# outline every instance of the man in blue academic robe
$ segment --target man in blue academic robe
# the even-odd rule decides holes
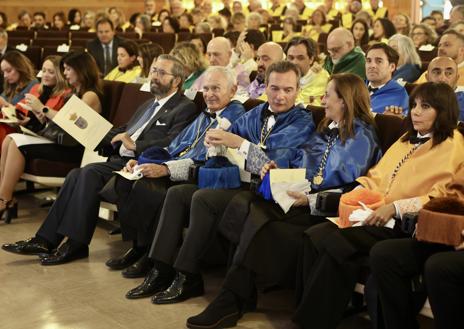
[[[408,106],[409,98],[405,88],[392,79],[392,74],[396,69],[399,58],[398,52],[384,43],[378,43],[369,48],[366,55],[366,68],[367,84],[371,98],[372,111],[376,113],[397,114],[406,114],[408,110]]]
[[[242,189],[199,189],[196,185],[188,184],[173,186],[168,191],[149,256],[154,260],[154,265],[142,284],[129,291],[125,296],[130,299],[148,297],[155,294],[152,300],[155,304],[176,303],[204,293],[203,282],[199,268],[199,260],[214,239],[217,223],[231,198],[245,188],[249,188],[249,184],[245,183]],[[292,151],[308,141],[315,128],[311,115],[303,109],[294,105],[298,91],[300,72],[296,65],[286,61],[271,64],[266,73],[266,92],[269,102],[259,105],[238,119],[229,132],[217,129],[208,130],[205,142],[214,146],[224,146],[238,150],[246,160],[247,173],[258,174],[268,157],[272,157],[281,167],[289,167]],[[179,253],[177,253],[177,248],[182,236],[185,223],[191,223]]]

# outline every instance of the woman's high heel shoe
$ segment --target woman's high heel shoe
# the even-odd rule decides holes
[[[7,201],[1,198],[0,199],[0,203],[4,204],[5,208],[1,209],[0,212],[0,218],[4,218],[6,224],[10,224],[12,219],[17,218],[18,214],[18,205],[17,201],[12,199]]]

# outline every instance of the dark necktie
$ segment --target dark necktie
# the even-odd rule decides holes
[[[104,45],[105,51],[105,75],[107,75],[111,70],[112,63],[110,49],[109,45]]]
[[[410,143],[413,144],[422,144],[426,142],[431,138],[429,137],[423,137],[411,136],[409,139]]]
[[[133,124],[132,126],[128,127],[127,132],[129,136],[131,136],[151,118],[154,112],[159,105],[158,101],[154,102],[152,106],[145,111],[141,116],[138,121]]]
[[[261,114],[261,116],[263,120],[271,116],[274,116],[272,117],[276,118],[277,114],[268,109],[264,109]]]
[[[369,84],[368,89],[369,93],[374,93],[378,90],[380,89],[378,88],[373,87],[370,85]]]

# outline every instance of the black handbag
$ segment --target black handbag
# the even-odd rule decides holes
[[[50,121],[45,128],[38,132],[38,136],[39,135],[57,144],[70,147],[79,145],[81,144],[55,123]]]

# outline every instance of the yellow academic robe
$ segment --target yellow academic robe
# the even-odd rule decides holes
[[[322,98],[325,92],[329,77],[329,73],[325,69],[321,69],[318,73],[315,73],[310,69],[308,73],[300,79],[300,91],[296,99],[296,103],[302,103],[306,106],[310,104],[316,106],[320,106]]]
[[[278,17],[282,16],[283,9],[285,8],[285,5],[280,5],[274,10],[271,8],[268,9],[268,11],[271,15],[272,16],[278,16]]]
[[[140,76],[141,72],[141,68],[140,66],[136,66],[131,69],[123,73],[123,72],[119,71],[118,67],[116,67],[105,76],[104,80],[117,81],[119,81],[129,83],[133,82]]]
[[[305,32],[302,33],[305,37],[310,38],[317,42],[319,37],[320,33],[329,33],[330,29],[331,31],[332,25],[330,24],[326,24],[322,26],[321,27],[321,32],[317,31],[314,27],[313,25],[306,25],[303,29],[308,32],[305,33]]]
[[[382,7],[378,8],[375,14],[374,13],[371,7],[370,7],[366,10],[372,18],[372,21],[374,21],[377,19],[382,18],[386,18],[386,15],[388,10],[386,7]]]
[[[453,138],[449,138],[438,145],[432,148],[432,139],[423,144],[403,163],[398,172],[391,185],[389,193],[385,197],[385,203],[388,204],[394,201],[415,198],[419,198],[422,205],[432,198],[445,196],[450,194],[449,186],[446,185],[452,181],[464,165],[464,136],[455,129]],[[388,150],[376,166],[369,170],[368,175],[356,179],[361,185],[371,190],[379,192],[385,195],[393,172],[398,164],[413,147],[411,143],[398,140]]]
[[[335,18],[335,17],[339,15],[339,11],[334,8],[331,8],[327,14],[327,16],[326,14],[327,20],[331,20]]]

